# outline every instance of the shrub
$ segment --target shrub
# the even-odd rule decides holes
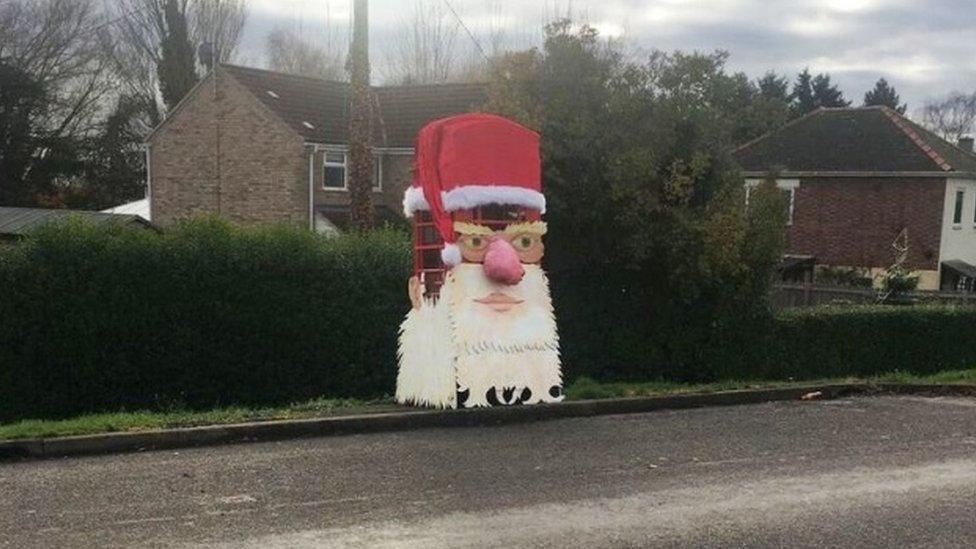
[[[321,397],[377,397],[394,391],[397,329],[410,304],[405,293],[411,258],[405,235],[391,231],[326,238],[288,227],[241,229],[213,219],[201,219],[162,234],[136,229],[91,226],[77,220],[43,228],[22,244],[0,250],[0,419],[62,417],[84,413],[149,409],[208,408],[220,405],[275,405]],[[699,290],[667,293],[675,281],[648,280],[645,270],[592,269],[550,273],[567,385],[580,380],[574,390],[584,394],[593,387],[587,380],[708,382],[737,379],[807,379],[840,376],[865,376],[896,371],[918,374],[969,368],[976,364],[976,308],[950,305],[837,307],[793,310],[773,316],[763,304],[748,305],[753,293],[731,298],[699,278]]]
[[[810,379],[838,376],[868,376],[898,370],[915,374],[928,374],[945,370],[971,368],[976,362],[976,307],[947,305],[890,306],[886,305],[848,306],[789,310],[775,315],[755,308],[742,307],[738,314],[724,313],[717,306],[698,300],[675,304],[666,296],[656,296],[638,274],[620,271],[601,273],[555,273],[551,274],[565,376],[570,380],[583,376],[603,381],[631,381],[662,380],[692,382],[708,382],[737,379]]]
[[[753,354],[756,361],[763,364],[761,375],[766,377],[807,379],[819,377],[848,376],[867,376],[895,371],[921,375],[973,367],[976,362],[976,336],[972,328],[976,322],[976,307],[954,305],[927,305],[904,307],[876,305],[791,310],[778,315],[773,329]]]
[[[373,397],[393,391],[397,329],[409,305],[405,289],[411,263],[406,236],[388,230],[366,235],[352,234],[330,239],[287,227],[241,229],[211,218],[189,222],[162,235],[139,229],[91,226],[77,220],[42,228],[23,243],[0,253],[0,418],[65,416],[85,412],[181,407],[200,408],[226,404],[276,404],[322,396]]]

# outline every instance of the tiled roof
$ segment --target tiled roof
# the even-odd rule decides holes
[[[27,208],[0,207],[0,235],[11,236],[25,236],[38,227],[48,222],[64,220],[72,216],[78,216],[89,222],[97,224],[136,224],[148,227],[152,227],[149,222],[137,215],[71,210]]]
[[[308,142],[334,144],[346,143],[348,138],[349,84],[232,65],[221,66],[272,111]],[[485,84],[476,83],[373,87],[376,102],[375,145],[391,147],[412,147],[414,137],[422,125],[434,119],[479,109],[487,100]]]
[[[886,107],[819,109],[737,149],[733,154],[745,172],[841,172],[845,173],[938,172],[976,172],[976,156],[956,147],[903,116]]]

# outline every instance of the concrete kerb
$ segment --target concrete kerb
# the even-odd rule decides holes
[[[820,392],[818,399],[829,399],[854,395],[889,394],[914,394],[948,396],[976,396],[976,385],[929,385],[889,383],[865,384],[816,385],[773,389],[739,390],[711,393],[572,401],[558,404],[441,411],[405,410],[400,412],[206,426],[165,430],[15,440],[0,442],[0,459],[46,458],[182,448],[200,446],[378,432],[399,431],[425,428],[487,426],[555,419],[748,404],[796,400],[809,393]]]

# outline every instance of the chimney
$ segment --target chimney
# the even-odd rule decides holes
[[[974,152],[974,137],[960,137],[958,141],[958,147],[965,151],[970,153]]]

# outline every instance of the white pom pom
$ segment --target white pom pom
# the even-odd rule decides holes
[[[455,244],[446,244],[441,251],[441,257],[445,266],[449,268],[458,265],[463,261],[459,247]]]

